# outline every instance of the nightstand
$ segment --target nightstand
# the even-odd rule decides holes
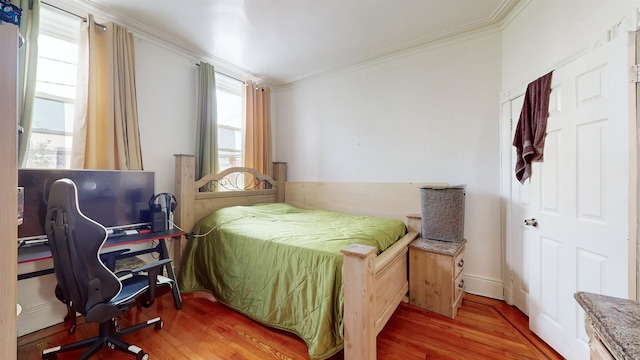
[[[465,295],[464,284],[464,251],[466,240],[459,242],[453,242],[425,239],[416,239],[409,246],[409,303],[454,319]]]

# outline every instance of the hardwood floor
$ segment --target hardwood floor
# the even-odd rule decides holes
[[[517,309],[501,301],[467,294],[455,320],[403,303],[399,307],[378,337],[378,360],[441,359],[563,359],[557,353],[528,330],[527,317]],[[164,329],[158,330],[150,327],[126,336],[124,340],[140,347],[150,354],[150,359],[281,359],[308,359],[306,345],[294,335],[262,326],[215,301],[211,295],[203,293],[183,295],[183,308],[176,311],[170,294],[162,295],[149,309],[133,310],[122,318],[124,326],[159,316],[164,320]],[[97,329],[96,324],[84,324],[82,318],[78,318],[78,326],[75,335],[68,335],[66,324],[60,324],[18,338],[18,360],[40,359],[43,349],[95,336]],[[94,359],[133,359],[129,355],[108,349],[102,349]],[[80,351],[58,356],[59,360],[76,358]],[[341,352],[330,359],[337,360],[344,358]]]

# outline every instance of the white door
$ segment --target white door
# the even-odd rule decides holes
[[[589,53],[554,71],[543,163],[534,163],[532,180],[527,186],[513,189],[512,193],[523,192],[529,197],[522,210],[512,209],[512,223],[523,225],[525,220],[536,219],[537,226],[529,226],[518,233],[511,227],[511,237],[520,238],[523,266],[529,266],[529,279],[521,284],[524,292],[528,284],[528,303],[524,305],[528,312],[531,330],[567,359],[587,359],[589,355],[582,310],[573,298],[575,291],[586,291],[626,298],[628,294],[629,148],[628,75],[626,33],[610,42],[606,42]],[[517,219],[518,211],[524,218]]]

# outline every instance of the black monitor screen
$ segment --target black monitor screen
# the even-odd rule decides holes
[[[23,222],[18,228],[18,239],[45,238],[44,221],[46,213],[46,202],[51,184],[61,178],[69,178],[76,183],[78,191],[78,202],[81,212],[88,217],[100,223],[107,228],[122,228],[138,226],[149,223],[149,201],[154,193],[154,173],[145,171],[85,170],[43,169],[18,169],[18,186],[24,187],[24,207]]]

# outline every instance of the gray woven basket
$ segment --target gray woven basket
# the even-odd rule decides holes
[[[456,242],[462,242],[464,238],[465,191],[465,185],[448,187],[421,187],[421,232],[423,238],[445,241]]]

